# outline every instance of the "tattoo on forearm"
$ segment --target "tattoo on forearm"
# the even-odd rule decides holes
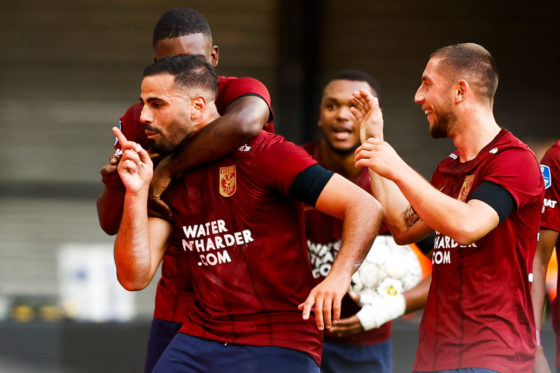
[[[413,206],[409,206],[404,212],[405,225],[407,230],[408,231],[416,222],[420,220],[420,218],[413,208],[411,207]]]

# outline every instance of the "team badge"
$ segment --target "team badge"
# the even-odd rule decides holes
[[[458,197],[456,198],[462,202],[466,202],[466,198],[470,191],[474,180],[474,175],[467,175],[465,178]]]
[[[233,166],[220,167],[219,172],[219,193],[224,197],[231,197],[236,191],[236,165],[231,165]]]
[[[549,166],[544,165],[540,165],[540,169],[543,177],[545,189],[549,188],[550,187],[552,183],[551,172]]]

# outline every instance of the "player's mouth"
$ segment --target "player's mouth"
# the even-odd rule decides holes
[[[159,132],[154,131],[146,128],[144,131],[145,134],[148,139],[152,139],[157,135],[159,135]]]
[[[333,136],[336,140],[340,141],[344,141],[351,137],[354,131],[351,129],[344,127],[334,127],[332,133],[333,131]]]

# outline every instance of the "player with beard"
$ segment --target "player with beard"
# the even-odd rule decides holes
[[[531,150],[507,130],[500,128],[493,115],[493,101],[498,82],[497,70],[492,56],[485,48],[473,43],[464,43],[441,48],[432,53],[422,76],[422,82],[415,95],[415,102],[421,105],[429,123],[432,136],[450,138],[458,149],[439,163],[430,183],[403,161],[389,144],[383,141],[383,119],[375,98],[365,90],[357,91],[354,113],[366,128],[369,137],[356,152],[356,165],[370,168],[372,191],[384,207],[386,223],[397,243],[412,242],[431,232],[436,232],[432,257],[432,281],[419,332],[419,342],[413,370],[417,372],[449,371],[458,372],[527,372],[532,369],[535,353],[535,325],[531,300],[529,276],[535,251],[544,188],[537,161]]]
[[[341,372],[367,372],[388,373],[392,372],[391,320],[407,312],[411,312],[424,306],[429,286],[429,277],[422,285],[396,296],[380,299],[375,306],[361,308],[357,299],[352,299],[347,293],[342,302],[342,319],[334,326],[325,332],[321,369],[322,373]],[[370,193],[371,191],[368,168],[354,166],[354,152],[360,144],[359,128],[351,112],[353,92],[364,88],[377,98],[379,89],[376,82],[366,73],[354,69],[338,72],[326,85],[322,95],[318,125],[322,134],[320,140],[308,143],[303,147],[322,166],[343,176]],[[306,236],[314,277],[317,283],[324,278],[337,255],[342,236],[342,221],[313,209],[306,210]],[[388,234],[386,227],[382,226],[379,234]],[[429,237],[426,244],[433,244]]]
[[[199,165],[227,155],[256,135],[264,128],[269,131],[273,131],[270,97],[268,90],[259,80],[246,77],[242,78],[219,76],[216,103],[219,112],[223,115],[184,142],[176,151],[170,154],[160,162],[154,171],[150,201],[157,201],[172,176]],[[183,257],[174,254],[174,249],[164,254],[160,280],[156,289],[155,306],[148,344],[145,371],[150,372],[165,348],[178,331],[194,299],[192,287],[189,277],[184,273],[185,262]],[[215,67],[218,63],[219,51],[218,46],[214,45],[209,24],[202,14],[190,8],[175,8],[164,13],[155,25],[153,33],[153,47],[155,60],[168,56],[183,54],[202,55]],[[118,157],[113,156],[108,164],[102,168],[101,173],[105,188],[97,203],[97,207],[100,225],[107,234],[116,234],[121,221],[125,191],[124,187],[116,171],[118,161]],[[144,123],[139,118],[144,104],[138,103],[129,108],[119,122],[120,128],[127,138],[140,144],[146,149],[150,149],[152,141],[146,136]],[[158,215],[169,216],[169,212],[165,205],[151,203],[151,207],[157,207]],[[117,153],[121,151],[120,143],[115,142],[115,149]],[[157,134],[157,129],[148,128]]]
[[[123,217],[115,243],[115,258],[118,280],[127,290],[139,290],[148,285],[155,273],[164,254],[171,249],[188,261],[182,275],[191,277],[196,299],[189,311],[180,331],[169,345],[154,368],[154,372],[303,372],[318,372],[323,328],[330,327],[339,320],[341,300],[349,286],[352,273],[358,268],[373,242],[382,217],[381,207],[373,197],[346,179],[319,166],[305,151],[281,137],[264,131],[229,156],[195,169],[173,182],[163,196],[174,213],[171,221],[147,216],[147,195],[153,167],[147,152],[136,143],[129,141],[115,128],[115,132],[124,151],[118,170],[126,189]],[[212,68],[201,56],[179,55],[158,60],[144,71],[141,99],[144,104],[140,120],[149,128],[148,137],[153,140],[155,149],[166,153],[219,117],[214,101],[217,91],[217,81]],[[302,202],[344,220],[343,244],[329,275],[319,284],[313,287],[304,233]]]

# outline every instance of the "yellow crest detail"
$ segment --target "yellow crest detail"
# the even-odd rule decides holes
[[[219,172],[219,193],[224,197],[231,197],[236,191],[236,165],[231,165],[233,166],[220,167]]]

